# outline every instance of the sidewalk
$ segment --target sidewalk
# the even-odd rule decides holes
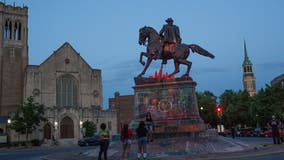
[[[147,148],[148,152],[148,159],[155,160],[169,160],[204,159],[232,159],[249,157],[253,157],[284,152],[284,145],[274,145],[266,143],[247,143],[234,139],[223,137],[219,137],[211,139],[191,139],[187,137],[182,138],[158,139],[153,142],[148,144]],[[41,158],[47,160],[92,160],[96,159],[99,151],[99,147],[94,148],[96,149],[91,149],[83,153],[60,154],[49,155],[46,157]],[[122,145],[118,142],[113,142],[110,146],[108,152],[108,160],[120,160]],[[135,141],[131,148],[131,152],[129,160],[136,160],[136,153],[137,145]]]

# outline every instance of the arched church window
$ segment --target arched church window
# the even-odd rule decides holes
[[[9,38],[7,39],[12,39],[12,22],[10,20],[9,25]]]
[[[69,75],[63,75],[56,80],[56,100],[57,106],[62,107],[66,106],[73,107],[77,106],[78,92],[77,82],[75,78],[73,76]]]
[[[16,22],[14,25],[14,40],[20,40],[21,30],[21,23],[20,22]]]
[[[5,22],[4,31],[4,39],[6,39],[7,40],[12,38],[12,24],[10,20],[8,18]]]

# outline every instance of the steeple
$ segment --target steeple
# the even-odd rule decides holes
[[[244,59],[243,66],[246,65],[252,65],[251,61],[249,59],[247,51],[245,39],[244,41]]]
[[[256,93],[256,88],[254,74],[252,68],[252,64],[250,60],[249,59],[247,52],[246,43],[244,39],[244,61],[242,66],[243,70],[243,82],[244,90],[246,90],[250,95],[251,96],[255,95]]]

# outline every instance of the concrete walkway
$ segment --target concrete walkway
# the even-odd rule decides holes
[[[221,137],[210,138],[192,139],[187,137],[179,138],[162,139],[158,139],[153,142],[149,143],[147,147],[148,153],[148,159],[155,160],[169,160],[204,159],[236,159],[248,157],[252,157],[265,155],[270,154],[280,153],[284,152],[284,145],[273,145],[270,143],[260,143],[256,142],[252,143],[246,143],[241,141],[237,139],[228,138],[219,136]],[[83,153],[71,153],[67,155],[65,154],[56,154],[43,157],[43,159],[48,160],[92,160],[96,159],[99,151],[99,147],[94,148],[96,149],[91,149]],[[109,148],[108,153],[108,160],[120,160],[122,146],[120,142],[112,142]],[[131,152],[129,160],[136,160],[137,143],[135,140],[131,148]]]

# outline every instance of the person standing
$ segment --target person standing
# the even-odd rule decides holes
[[[132,142],[131,137],[132,139],[132,132],[129,128],[128,124],[124,124],[123,128],[121,132],[121,140],[123,144],[123,148],[122,159],[128,158],[130,153],[130,149]]]
[[[234,126],[232,126],[231,131],[231,135],[233,139],[235,138],[236,130]]]
[[[148,131],[148,139],[149,137],[148,141],[153,142],[153,120],[150,112],[147,112],[146,115],[146,120],[145,118],[146,124],[146,128]]]
[[[141,159],[142,157],[143,159],[144,160],[146,160],[147,156],[147,134],[148,132],[146,128],[145,127],[145,123],[144,121],[140,121],[140,122],[137,129],[136,128],[136,133],[138,140],[138,149],[137,156],[138,160],[143,160]]]
[[[109,140],[110,134],[109,136],[109,131],[106,130],[106,125],[107,124],[103,123],[100,125],[100,129],[102,130],[99,131],[100,141],[100,149],[99,153],[98,160],[102,160],[102,154],[104,154],[104,160],[107,160],[107,152],[109,144]]]
[[[272,130],[272,135],[274,144],[280,144],[280,139],[279,130],[278,125],[279,127],[279,121],[277,120],[276,119],[274,115],[273,114],[272,119],[269,124],[271,126]]]

